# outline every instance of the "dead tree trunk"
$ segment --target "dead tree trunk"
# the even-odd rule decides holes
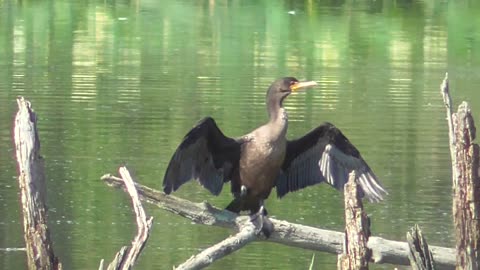
[[[29,269],[61,269],[61,265],[54,254],[47,223],[45,199],[46,192],[43,160],[39,154],[40,148],[40,144],[36,124],[36,115],[31,107],[31,104],[22,97],[17,99],[18,111],[15,120],[14,137],[18,167],[19,183],[23,215],[24,235],[26,245],[27,263]]]
[[[457,262],[457,268],[464,269],[478,269],[480,265],[478,250],[480,246],[480,225],[479,221],[480,199],[480,188],[478,176],[478,156],[479,152],[478,145],[472,142],[475,138],[475,128],[473,119],[468,104],[465,102],[459,106],[458,112],[454,116],[454,127],[456,139],[456,155],[457,161],[453,189],[453,208],[454,224],[456,232]]]
[[[425,239],[423,236],[421,231],[418,225],[415,225],[411,230],[411,232],[407,232],[407,241],[409,245],[410,250],[409,257],[408,255],[413,270],[434,270],[435,268],[432,252],[431,252]]]
[[[475,136],[475,128],[469,105],[465,101],[460,105],[457,113],[451,114],[451,99],[449,93],[448,81],[446,77],[441,87],[447,109],[447,117],[449,121],[449,126],[453,126],[453,135],[450,131],[450,142],[452,154],[453,205],[453,210],[454,224],[456,235],[456,255],[457,261],[456,265],[457,269],[479,269],[480,264],[478,250],[480,247],[480,223],[479,219],[480,209],[480,186],[478,174],[479,166],[479,149],[477,144],[473,143]]]
[[[345,220],[346,224],[345,229],[344,252],[343,254],[339,255],[338,265],[338,269],[345,270],[368,270],[368,263],[371,257],[371,252],[367,245],[370,234],[370,223],[367,214],[364,212],[360,194],[356,180],[355,172],[352,172],[349,177],[349,180],[344,189],[345,199]]]

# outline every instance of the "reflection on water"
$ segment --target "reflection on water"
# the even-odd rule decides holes
[[[56,251],[67,269],[95,268],[102,257],[109,260],[121,245],[128,244],[135,227],[126,194],[112,190],[98,180],[103,173],[115,171],[120,164],[126,164],[143,184],[159,189],[167,161],[184,134],[203,116],[212,115],[227,136],[241,136],[266,120],[265,91],[272,80],[285,75],[318,81],[319,87],[290,96],[285,105],[289,113],[289,138],[299,137],[326,120],[335,123],[359,149],[391,194],[384,203],[365,205],[372,218],[372,234],[403,241],[406,232],[415,222],[421,226],[431,244],[452,246],[450,167],[444,111],[438,88],[446,70],[450,73],[455,100],[466,99],[480,111],[480,100],[474,91],[480,80],[479,16],[474,12],[477,3],[444,3],[440,1],[369,1],[361,2],[327,1],[164,1],[146,1],[95,2],[43,1],[32,3],[0,1],[0,162],[0,204],[4,210],[0,219],[0,248],[23,247],[11,130],[17,94],[29,98],[39,115],[40,133],[47,171],[49,215]],[[155,217],[152,236],[139,262],[140,269],[155,269],[177,265],[195,253],[227,236],[231,231],[192,224],[187,220],[148,206],[146,211]],[[266,202],[271,214],[282,219],[335,230],[343,228],[343,196],[325,184],[290,194],[280,201],[273,196]],[[267,243],[255,243],[213,265],[212,269],[250,269],[254,268],[295,269],[308,267],[312,253]],[[221,208],[231,201],[228,185],[219,197],[213,197],[196,183],[188,183],[176,195],[198,201],[207,200]],[[0,252],[5,268],[25,268],[23,254]],[[335,269],[336,256],[316,253],[316,262],[328,269]]]

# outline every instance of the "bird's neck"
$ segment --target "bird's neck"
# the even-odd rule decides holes
[[[269,121],[267,125],[271,126],[271,131],[285,135],[286,131],[288,127],[288,116],[286,111],[283,107],[281,103],[278,102],[274,102],[276,103],[268,104],[268,107]]]
[[[286,118],[286,113],[283,107],[283,98],[279,100],[275,98],[268,98],[267,101],[267,108],[270,122],[278,120],[284,117],[285,116]]]

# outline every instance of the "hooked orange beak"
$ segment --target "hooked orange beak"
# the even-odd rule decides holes
[[[304,82],[298,82],[290,86],[291,91],[294,92],[298,91],[304,88],[309,87],[315,86],[318,84],[314,81],[306,81]]]

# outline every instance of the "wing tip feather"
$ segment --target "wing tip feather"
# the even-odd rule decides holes
[[[382,201],[384,200],[384,196],[388,195],[388,193],[385,189],[379,182],[376,176],[370,170],[366,172],[361,174],[357,179],[362,179],[362,181],[359,181],[361,187],[363,191],[365,197],[371,202],[377,203]]]

